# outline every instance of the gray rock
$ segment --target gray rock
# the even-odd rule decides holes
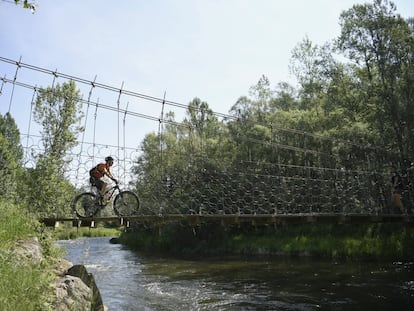
[[[86,267],[83,265],[74,265],[68,270],[67,274],[70,275],[80,278],[91,290],[92,292],[92,309],[90,310],[99,311],[103,310],[103,304],[101,295],[97,286],[95,282],[94,278],[92,274],[88,273]]]
[[[57,301],[56,310],[61,311],[90,311],[92,303],[92,289],[87,286],[80,278],[69,275],[67,275],[59,280],[56,285],[56,291]]]
[[[36,237],[30,237],[32,238],[22,239],[17,241],[14,250],[12,251],[12,255],[15,256],[17,262],[26,262],[28,261],[33,264],[40,264],[43,260],[42,249],[40,243]]]

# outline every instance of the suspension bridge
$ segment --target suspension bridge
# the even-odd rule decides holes
[[[3,114],[9,112],[19,125],[25,168],[35,167],[37,157],[44,152],[40,125],[33,120],[34,107],[40,89],[72,81],[80,91],[83,117],[78,121],[84,130],[78,138],[77,145],[66,154],[65,160],[68,165],[65,176],[75,188],[84,191],[89,189],[88,170],[109,155],[115,156],[117,160],[112,172],[125,185],[133,187],[142,201],[139,214],[121,218],[114,216],[109,207],[97,217],[81,219],[72,216],[69,200],[66,208],[40,220],[49,226],[61,221],[71,221],[75,226],[92,225],[99,222],[112,222],[127,226],[132,223],[147,223],[160,224],[177,221],[195,225],[214,221],[223,225],[258,224],[394,222],[411,224],[413,220],[411,214],[404,215],[389,206],[390,176],[385,167],[397,155],[380,147],[328,137],[300,130],[283,127],[275,123],[252,123],[241,114],[225,114],[212,111],[208,112],[203,105],[192,106],[168,100],[165,95],[159,98],[124,89],[124,83],[117,87],[97,82],[97,77],[90,80],[39,67],[16,60],[0,57],[0,107]],[[175,121],[177,116],[185,117],[189,111],[204,121],[214,120],[214,127],[209,128],[186,117],[183,121]],[[151,146],[155,151],[151,159],[146,158]],[[153,136],[143,139],[149,132]],[[246,133],[247,126],[252,132]]]

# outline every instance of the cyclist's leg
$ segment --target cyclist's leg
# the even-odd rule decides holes
[[[107,183],[103,181],[101,179],[99,180],[100,184],[100,194],[102,198],[105,194],[106,189],[107,187]]]
[[[95,178],[94,184],[98,191],[99,196],[97,198],[97,203],[100,204],[102,203],[104,184],[105,183],[101,180],[97,178]]]

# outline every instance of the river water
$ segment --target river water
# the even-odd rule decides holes
[[[109,244],[109,238],[83,238],[78,240],[58,241],[58,244],[67,250],[66,258],[75,264],[84,264],[93,275],[101,293],[105,305],[112,311],[135,310],[332,310],[414,310],[414,263],[393,262],[389,263],[342,263],[301,258],[295,259],[250,260],[243,258],[207,259],[191,260],[151,257],[129,250],[121,245]]]

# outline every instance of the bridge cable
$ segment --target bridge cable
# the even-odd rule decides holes
[[[374,146],[358,144],[354,142],[348,140],[344,140],[336,138],[328,137],[300,130],[285,128],[275,127],[280,131],[288,132],[289,133],[293,133],[325,140],[328,140],[352,145],[357,146],[361,148],[378,149],[384,149],[384,146]],[[60,73],[58,73],[56,69],[54,72],[49,70],[25,64],[20,62],[19,66],[49,74],[51,74],[55,77],[61,77],[73,80],[82,83],[93,83],[93,82],[83,79]],[[121,93],[140,98],[157,102],[163,102],[163,100],[153,97],[134,92],[124,90],[97,83],[95,83],[95,86],[112,91],[116,91]],[[240,117],[213,112],[214,115],[223,117],[228,120],[240,120]],[[164,104],[178,107],[187,109],[189,107],[184,105],[170,101],[164,100]],[[4,61],[14,64],[16,63],[0,56],[0,61]],[[199,108],[192,108],[198,111],[200,111]],[[262,125],[268,127],[268,124],[260,124]],[[244,120],[244,122],[249,122],[249,120]],[[3,78],[3,81],[6,81],[6,78]],[[254,124],[258,124],[260,123],[251,123]]]
[[[124,174],[123,178],[123,182],[125,185],[126,179],[126,119],[128,108],[129,102],[127,102],[126,107],[124,112],[123,123],[123,152],[124,150],[123,159],[123,170]]]
[[[83,151],[84,142],[88,118],[89,116],[89,112],[91,100],[91,98],[94,88],[95,88],[94,83],[96,81],[97,75],[95,75],[94,80],[91,84],[90,90],[89,91],[88,98],[86,104],[87,107],[86,108],[84,126],[84,130],[82,134],[81,144],[81,148],[79,153],[78,160],[80,162]],[[78,167],[76,177],[76,178],[74,179],[79,180],[79,165]]]
[[[360,147],[377,149],[380,146],[369,146],[361,144],[338,138],[327,137],[317,134],[301,130],[286,128],[275,127],[279,130],[290,133],[294,133],[316,138],[348,144]],[[38,71],[44,73],[53,75],[56,77],[60,77],[75,81],[81,83],[90,85],[91,81],[81,78],[57,72],[57,70],[53,71],[39,67],[19,62],[19,66],[32,70]],[[162,103],[163,101],[162,99],[147,95],[131,91],[121,89],[107,85],[99,83],[95,83],[96,87],[135,97],[155,102]],[[233,120],[237,121],[241,118],[230,114],[226,114],[217,112],[213,112],[213,115],[229,120]],[[188,105],[181,104],[176,102],[165,100],[165,104],[185,109],[187,109]],[[0,61],[16,65],[15,61],[2,57],[0,57]],[[263,126],[267,127],[267,123],[259,123],[255,122],[254,124],[259,124]],[[199,112],[202,108],[193,108],[195,107],[191,108]],[[249,122],[249,120],[242,120],[245,122]]]
[[[12,90],[10,98],[8,112],[10,113],[12,103],[13,99],[14,92],[15,88],[15,83],[17,79],[17,75],[19,70],[21,66],[20,65],[22,57],[21,55],[20,58],[18,62],[16,62],[17,67],[16,68],[15,74],[13,80],[12,86]]]
[[[160,116],[158,126],[158,131],[159,145],[160,153],[159,151],[160,165],[160,169],[159,173],[162,180],[163,173],[164,173],[162,169],[163,165],[163,143],[162,139],[164,127],[163,128],[164,116],[165,101],[166,91],[164,91],[164,98],[162,103]]]
[[[93,166],[95,161],[95,156],[96,136],[96,129],[97,119],[98,103],[95,107],[94,119],[93,132],[93,147],[92,158]],[[99,97],[98,99],[97,98],[99,104]]]
[[[28,144],[29,146],[29,140],[31,129],[31,124],[33,111],[33,107],[35,104],[35,99],[37,96],[37,88],[35,87],[33,91],[33,93],[30,108],[29,118],[29,122],[28,126],[26,143],[25,154],[25,163],[27,163],[26,160],[27,162],[29,158],[28,154],[29,150]]]
[[[120,148],[119,150],[120,142],[120,100],[122,92],[123,87],[124,85],[124,81],[123,81],[119,90],[119,93],[117,101],[117,137],[118,145],[117,152],[118,162],[120,158]],[[119,166],[120,168],[119,161],[117,167],[117,172],[118,172],[117,176],[119,176]]]

